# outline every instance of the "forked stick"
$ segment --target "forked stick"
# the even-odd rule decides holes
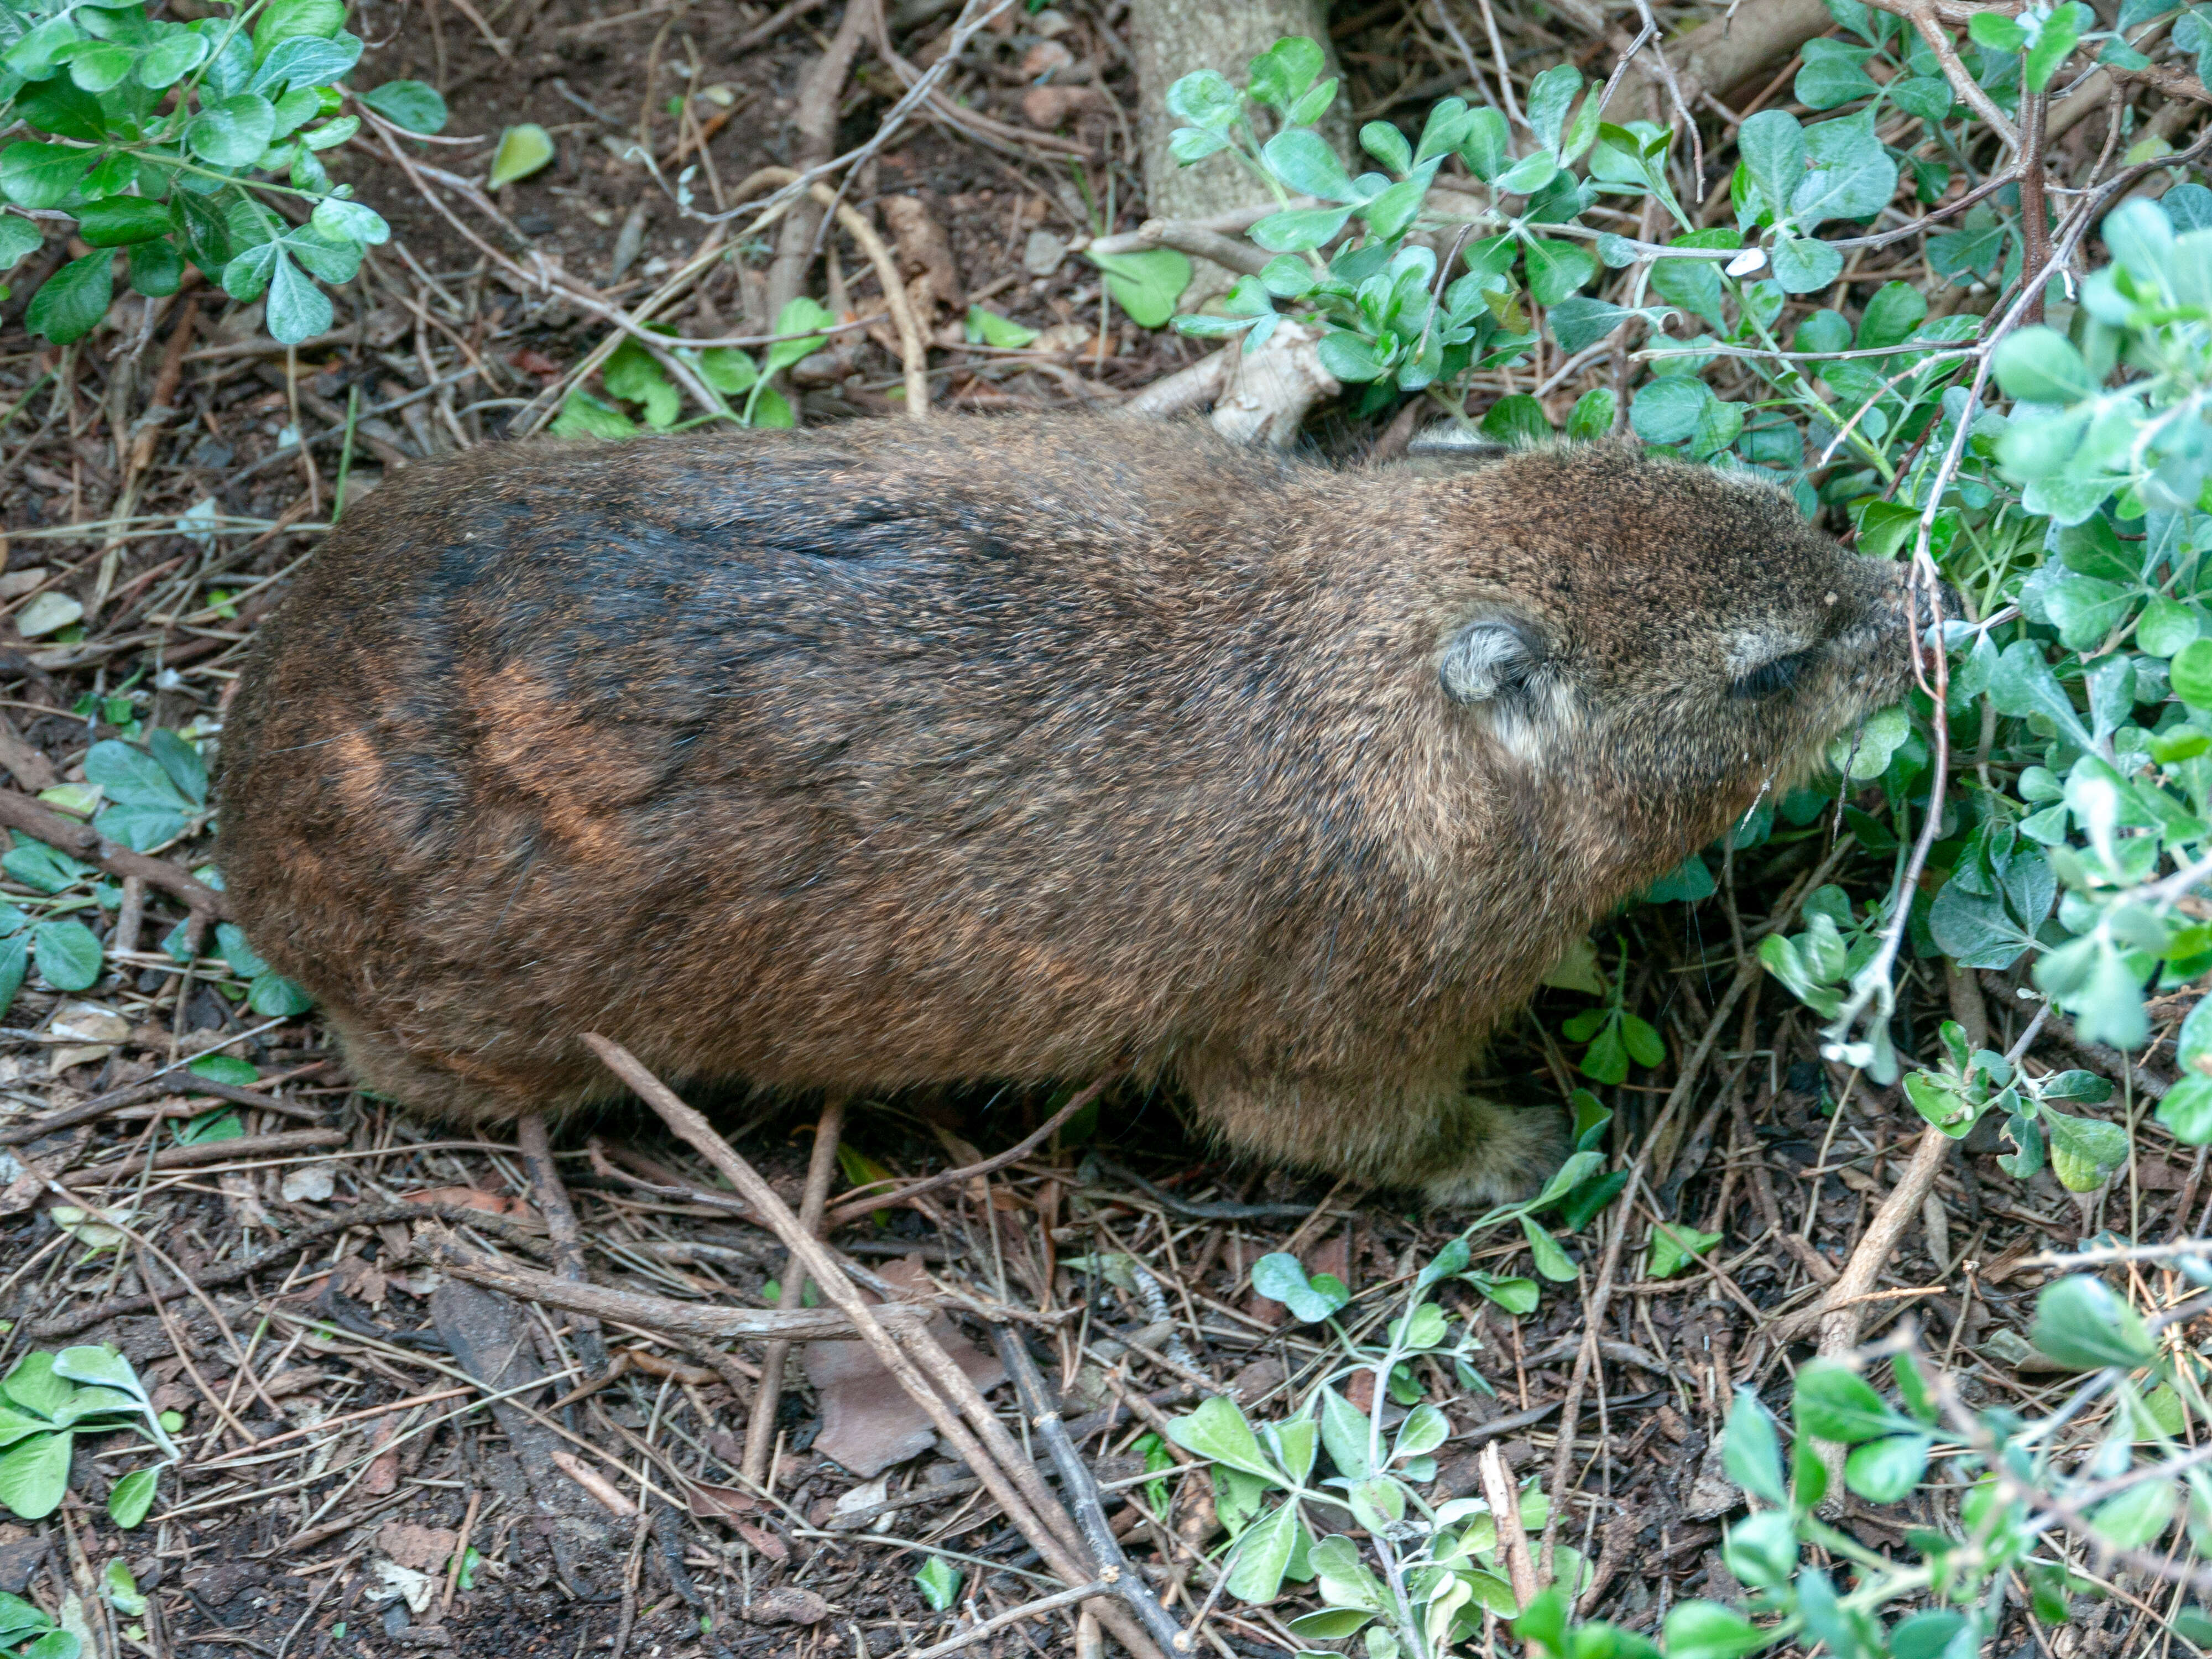
[[[956,1380],[972,1396],[973,1387],[924,1329],[911,1337],[913,1353],[887,1330],[830,1254],[757,1172],[717,1134],[707,1121],[619,1044],[588,1031],[581,1037],[603,1062],[729,1181],[790,1249],[799,1267],[811,1274],[825,1297],[847,1314],[876,1356],[929,1418],[954,1456],[968,1462],[991,1496],[1057,1577],[1071,1588],[1097,1580],[1111,1583],[1115,1594],[1086,1603],[1106,1628],[1139,1659],[1165,1659],[1145,1626],[1168,1619],[1141,1583],[1114,1571],[1095,1573],[1079,1561],[1079,1535],[1066,1514],[1048,1495],[1047,1504],[1061,1525],[1051,1526],[1018,1487],[1016,1477],[993,1455],[915,1364],[918,1358],[951,1388]],[[1023,1459],[1027,1484],[1044,1491],[1032,1468]],[[985,1410],[999,1433],[986,1439],[1012,1439]],[[1078,1548],[1062,1541],[1062,1529],[1079,1539]],[[1170,1650],[1188,1651],[1169,1636]]]

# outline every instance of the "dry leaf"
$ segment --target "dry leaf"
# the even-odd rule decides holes
[[[377,1546],[392,1561],[421,1573],[437,1573],[446,1566],[458,1545],[458,1534],[452,1529],[425,1527],[398,1521],[386,1522],[377,1534]]]
[[[116,1012],[95,1003],[79,1002],[65,1005],[46,1027],[47,1034],[70,1042],[112,1045],[125,1042],[131,1032],[129,1022]]]
[[[440,1581],[427,1574],[390,1561],[379,1561],[374,1565],[374,1572],[381,1588],[368,1591],[366,1598],[373,1603],[403,1598],[411,1613],[424,1613],[441,1588]]]
[[[293,1168],[285,1172],[280,1182],[280,1195],[288,1202],[321,1202],[329,1200],[334,1194],[337,1166],[330,1163],[317,1163]]]
[[[787,1545],[775,1533],[749,1522],[738,1522],[734,1523],[735,1528],[750,1545],[774,1561],[782,1563],[788,1561],[790,1553]]]
[[[746,1619],[756,1624],[791,1624],[811,1626],[820,1623],[830,1615],[829,1603],[814,1592],[794,1587],[781,1587],[766,1591],[754,1598],[745,1611]]]
[[[736,1487],[695,1482],[686,1486],[687,1504],[695,1517],[704,1519],[734,1520],[738,1515],[757,1510],[760,1505],[757,1499]]]
[[[813,1449],[865,1480],[928,1449],[936,1441],[931,1418],[862,1342],[842,1341],[807,1343],[804,1355],[805,1370],[819,1402],[822,1426]],[[927,1327],[949,1355],[980,1390],[987,1392],[1006,1379],[1000,1362],[961,1335],[941,1313]],[[903,1287],[927,1288],[927,1276],[918,1257],[887,1263],[881,1270],[883,1278]],[[871,1303],[881,1299],[864,1292]]]
[[[465,1186],[454,1186],[399,1194],[403,1201],[427,1205],[439,1205],[469,1208],[507,1218],[529,1231],[544,1232],[544,1223],[534,1208],[519,1198]]]
[[[366,1496],[385,1496],[396,1490],[399,1474],[398,1453],[396,1449],[379,1451],[372,1458],[360,1484],[360,1490]],[[397,1419],[389,1414],[373,1419],[368,1432],[368,1443],[373,1451],[386,1445],[397,1431]]]

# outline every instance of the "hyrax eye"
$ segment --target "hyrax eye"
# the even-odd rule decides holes
[[[1814,653],[1808,649],[1777,658],[1753,669],[1735,679],[1729,687],[1729,696],[1739,699],[1764,699],[1777,696],[1792,688],[1811,663]]]

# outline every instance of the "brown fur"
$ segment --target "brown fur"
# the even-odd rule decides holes
[[[1616,445],[1532,451],[1459,473],[1346,472],[1224,446],[1191,428],[1085,420],[975,420],[481,450],[393,477],[335,532],[257,647],[222,738],[222,865],[254,948],[321,999],[362,1081],[431,1115],[471,1123],[585,1106],[619,1092],[576,1036],[597,1029],[672,1080],[863,1090],[972,1079],[1085,1079],[1121,1062],[1176,1081],[1227,1142],[1269,1158],[1425,1188],[1442,1201],[1486,1200],[1539,1177],[1555,1138],[1551,1115],[1509,1112],[1465,1091],[1480,1044],[1595,918],[1715,836],[1832,734],[1900,689],[1907,655],[1896,568],[1855,558],[1808,527],[1780,494]],[[1749,658],[1804,646],[1795,689],[1761,697],[1730,691]]]

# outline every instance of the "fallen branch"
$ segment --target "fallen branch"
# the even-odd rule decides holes
[[[218,920],[230,920],[233,914],[226,895],[204,884],[167,860],[142,854],[106,839],[89,825],[76,823],[24,794],[0,789],[0,826],[12,829],[87,860],[118,877],[137,878],[182,900],[193,910]]]
[[[226,1163],[234,1160],[283,1156],[331,1148],[346,1144],[351,1137],[348,1131],[337,1128],[316,1128],[209,1141],[198,1141],[159,1151],[145,1164],[131,1157],[103,1167],[81,1167],[63,1173],[83,1177],[127,1166],[133,1170],[149,1167],[156,1171]]]
[[[1142,1581],[1124,1556],[1105,1511],[1101,1492],[1047,1391],[1022,1336],[1010,1327],[994,1324],[989,1328],[995,1348],[1012,1380],[1030,1426],[1042,1437],[1061,1483],[1063,1496],[1107,1583]],[[1147,1620],[1156,1636],[1164,1636],[1171,1651],[1184,1650],[1173,1621],[1163,1614],[1161,1621]],[[1148,1607],[1158,1605],[1146,1598]]]
[[[966,1378],[921,1325],[892,1334],[823,1245],[807,1231],[775,1190],[714,1132],[710,1124],[620,1045],[588,1031],[581,1038],[611,1070],[658,1112],[678,1136],[702,1154],[769,1223],[830,1301],[847,1313],[884,1366],[924,1411],[952,1453],[968,1462],[992,1497],[1051,1571],[1070,1587],[1108,1577],[1082,1565],[1080,1534],[1017,1448],[1010,1459],[985,1451],[985,1443],[1012,1443]],[[1173,1645],[1173,1623],[1139,1583],[1114,1583],[1114,1597],[1102,1596],[1085,1604],[1139,1659],[1164,1659],[1147,1628],[1165,1620]]]
[[[855,1340],[860,1335],[851,1318],[832,1308],[748,1309],[683,1302],[501,1266],[466,1252],[451,1236],[427,1243],[426,1254],[445,1272],[476,1285],[547,1306],[678,1336],[714,1341],[765,1340],[781,1342]],[[937,1304],[886,1305],[875,1310],[878,1318],[895,1325],[926,1321],[935,1315]]]

